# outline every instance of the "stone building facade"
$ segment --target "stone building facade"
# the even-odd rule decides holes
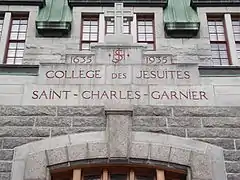
[[[127,180],[139,179],[138,168],[146,172],[154,172],[155,180],[240,180],[240,80],[239,76],[240,54],[240,1],[175,0],[143,1],[124,1],[115,3],[106,1],[54,0],[0,0],[0,180],[80,180],[84,180],[88,168],[100,168],[103,180],[116,180],[112,175],[112,167],[129,169]]]

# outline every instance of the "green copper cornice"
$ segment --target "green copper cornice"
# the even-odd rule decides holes
[[[45,35],[43,34],[47,34],[50,32],[54,33],[56,36],[59,32],[59,35],[63,33],[67,33],[70,31],[71,27],[72,17],[72,13],[71,9],[68,4],[68,0],[46,0],[46,5],[42,8],[39,11],[38,18],[37,16],[36,23],[36,27],[39,33]],[[52,31],[55,30],[55,32]]]
[[[178,37],[190,37],[196,35],[199,30],[200,26],[200,22],[197,13],[191,6],[191,0],[168,0],[168,4],[166,8],[164,10],[164,23],[165,29],[167,33],[169,36]]]

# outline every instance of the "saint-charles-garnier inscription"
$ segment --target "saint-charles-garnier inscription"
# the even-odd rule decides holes
[[[136,60],[132,60],[135,53],[131,53],[131,49],[113,48],[105,52],[101,57],[106,57],[106,61],[102,60],[98,61],[98,57],[90,54],[72,55],[67,55],[66,59],[66,63],[60,64],[56,63],[52,64],[41,64],[37,84],[32,86],[31,91],[31,103],[42,101],[49,103],[59,101],[64,104],[65,101],[78,102],[77,104],[84,104],[86,105],[97,104],[101,105],[114,103],[115,104],[148,104],[153,105],[171,102],[179,102],[184,103],[185,101],[192,102],[208,102],[212,95],[210,87],[201,87],[200,84],[198,68],[197,64],[176,64],[172,63],[172,55],[152,54],[148,55],[144,54],[142,59]]]

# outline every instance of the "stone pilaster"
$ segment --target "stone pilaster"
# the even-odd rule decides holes
[[[132,117],[132,112],[130,111],[108,111],[107,113],[106,111],[107,119],[107,132],[106,130],[107,135],[109,152],[109,157],[112,158],[116,158],[127,157],[128,153],[129,145],[131,141],[131,137]]]

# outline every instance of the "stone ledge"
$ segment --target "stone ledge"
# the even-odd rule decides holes
[[[38,74],[39,66],[37,65],[14,65],[0,64],[0,75],[16,75],[33,76],[37,76]],[[0,4],[1,6],[1,3],[5,3],[3,2],[1,2],[5,0],[1,0]],[[17,0],[19,1],[21,0]],[[19,3],[21,3],[20,1]]]

